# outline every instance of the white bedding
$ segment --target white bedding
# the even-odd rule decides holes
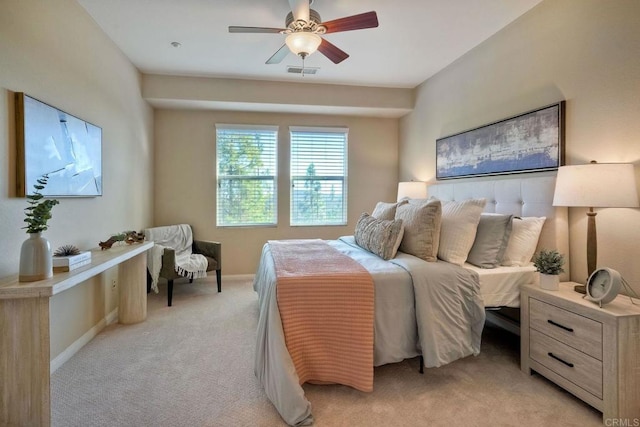
[[[429,272],[429,267],[434,267],[434,263],[427,263],[415,257],[399,252],[396,258],[387,261],[359,247],[352,236],[343,236],[338,240],[326,242],[357,261],[373,276],[375,284],[374,351],[374,367],[397,362],[420,355],[421,351],[418,328],[420,322],[416,322],[416,295],[419,290],[414,290],[414,281],[420,281],[415,275],[424,271]],[[431,355],[425,354],[425,366],[430,367],[440,366],[453,361],[449,357],[434,353]],[[452,301],[441,301],[442,306],[447,306]],[[459,329],[468,329],[470,325],[464,324]],[[484,317],[476,312],[473,317]],[[480,339],[478,335],[477,340],[478,352]],[[450,265],[439,260],[438,264]],[[449,319],[453,325],[455,320]],[[429,349],[421,352],[428,353]],[[479,326],[480,332],[483,326]],[[484,308],[480,303],[479,307]]]
[[[523,267],[503,266],[491,269],[484,269],[465,263],[464,267],[475,272],[479,275],[480,285],[480,290],[484,303],[485,307],[509,307],[516,308],[520,307],[520,287],[526,284],[536,283],[536,278],[535,267],[531,264]]]
[[[449,263],[443,262],[430,263],[400,252],[394,260],[386,261],[358,247],[351,235],[328,243],[363,265],[373,277],[375,290],[374,341],[374,366],[396,362],[422,354],[426,367],[436,367],[470,355],[477,355],[480,350],[480,340],[485,317],[477,274]],[[307,425],[313,422],[310,404],[305,397],[286,346],[276,298],[275,273],[269,247],[265,245],[261,259],[254,281],[254,288],[259,295],[260,314],[258,324],[254,370],[257,377],[263,386],[267,395],[285,421],[291,425]]]

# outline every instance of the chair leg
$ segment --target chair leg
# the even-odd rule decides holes
[[[147,293],[149,293],[151,292],[151,288],[152,280],[151,276],[148,270],[147,270],[146,274],[147,280]]]
[[[173,280],[168,280],[168,306],[172,306],[172,302],[173,284]]]
[[[216,272],[217,282],[218,292],[221,292],[221,269],[217,269]]]

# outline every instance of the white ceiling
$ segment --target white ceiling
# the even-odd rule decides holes
[[[542,0],[315,0],[312,5],[325,21],[375,10],[378,17],[380,27],[325,35],[328,41],[350,54],[348,60],[336,65],[318,52],[308,56],[305,66],[321,68],[316,75],[301,76],[286,73],[286,65],[301,66],[301,59],[291,54],[279,65],[266,65],[265,61],[283,45],[285,36],[278,34],[228,34],[228,25],[284,28],[285,15],[290,11],[288,0],[77,0],[142,73],[190,76],[218,77],[408,88],[413,88],[507,25]],[[174,40],[182,44],[178,49],[171,46]]]

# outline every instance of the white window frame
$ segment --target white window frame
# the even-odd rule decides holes
[[[221,124],[216,124],[216,223],[217,227],[247,227],[276,226],[278,217],[277,206],[277,191],[278,181],[277,177],[278,157],[278,135],[279,127],[271,125]],[[274,132],[273,161],[273,169],[272,174],[266,175],[241,175],[233,176],[221,174],[220,168],[218,131],[235,131],[252,131],[269,133]],[[271,181],[273,190],[272,199],[271,201],[273,214],[268,221],[258,222],[243,221],[233,222],[224,222],[220,211],[225,208],[221,205],[220,194],[221,182],[225,180],[236,180]]]
[[[289,126],[290,140],[290,226],[294,227],[311,226],[342,226],[347,224],[348,198],[348,137],[349,129],[345,127],[318,127],[296,126]],[[342,162],[342,174],[338,176],[333,174],[314,176],[314,181],[327,182],[340,182],[342,194],[341,218],[337,221],[325,220],[317,218],[313,221],[297,221],[296,209],[295,182],[307,179],[306,175],[294,174],[295,161],[294,156],[295,132],[337,134],[344,135],[344,140]]]

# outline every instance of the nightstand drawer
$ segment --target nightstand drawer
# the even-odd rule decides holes
[[[534,330],[530,330],[530,358],[541,364],[600,399],[602,399],[602,362],[570,347],[554,339]]]
[[[530,328],[537,330],[565,344],[602,361],[602,324],[596,321],[541,301],[531,297],[529,301],[530,307]]]

